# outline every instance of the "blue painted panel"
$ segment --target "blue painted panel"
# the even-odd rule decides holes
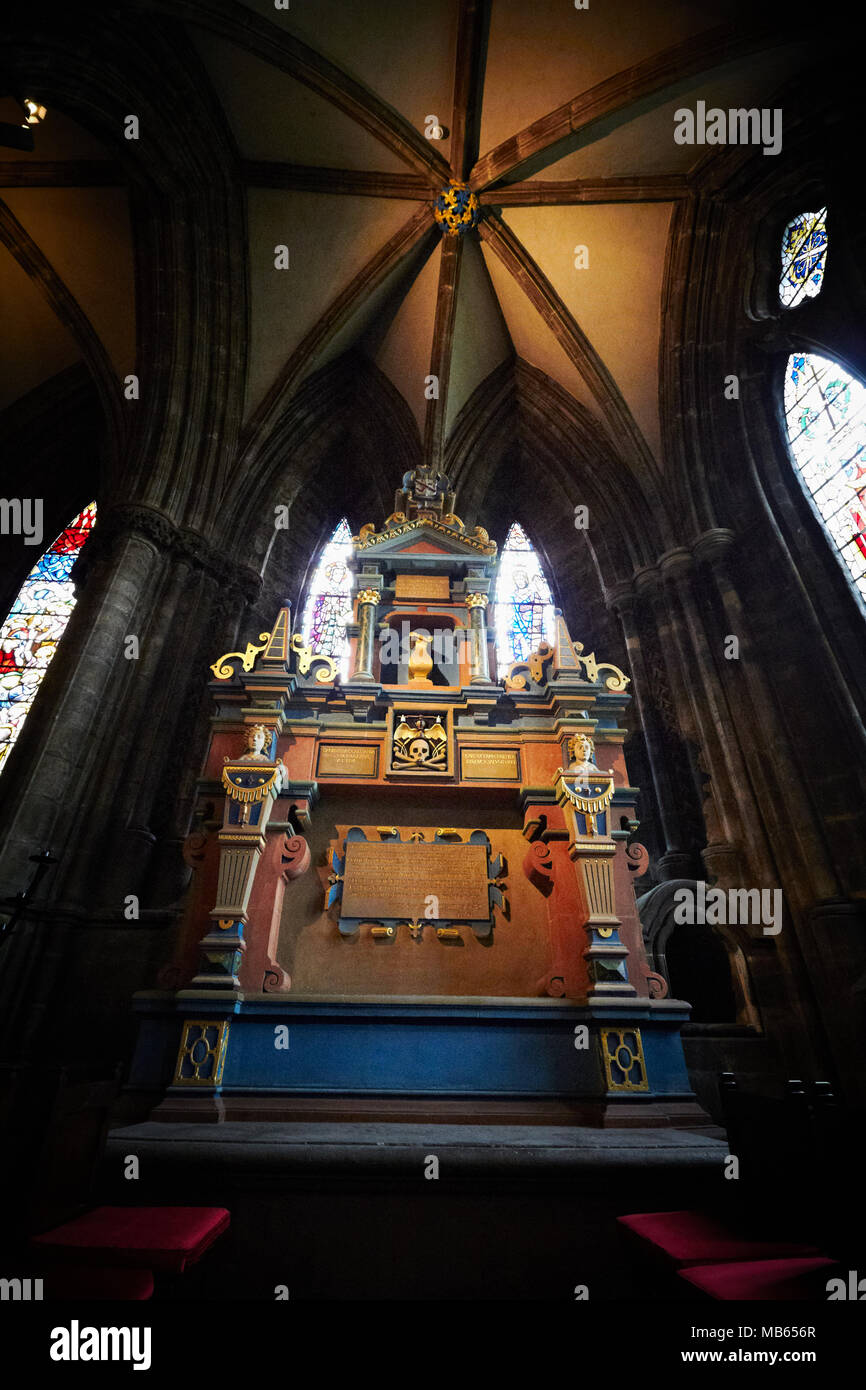
[[[652,1090],[655,1095],[673,1095],[691,1093],[691,1089],[679,1031],[676,1025],[669,1028],[649,1028],[643,1025],[641,1030],[646,1064]]]
[[[599,1097],[606,1093],[598,1033],[601,1026],[640,1028],[650,1090],[644,1093],[622,1093],[629,1098],[691,1095],[679,1033],[688,1009],[654,1012],[646,1001],[635,1000],[633,1009],[565,1004],[537,1006],[519,1001],[501,1003],[427,1003],[259,999],[240,1002],[229,996],[224,999],[138,1000],[141,1027],[129,1085],[141,1087],[165,1086],[171,1082],[184,1018],[231,1018],[222,1089],[231,1092],[324,1093],[570,1097]],[[574,1048],[576,1025],[589,1026],[589,1049]],[[289,1029],[289,1049],[275,1047],[275,1030],[282,1024]]]
[[[290,1047],[283,1052],[274,1047],[274,1025],[262,1021],[242,1027],[234,1023],[223,1080],[223,1088],[260,1087],[307,1091],[408,1092],[462,1094],[600,1094],[603,1086],[596,1049],[575,1050],[572,1027],[558,1025],[460,1020],[402,1019],[287,1020]]]

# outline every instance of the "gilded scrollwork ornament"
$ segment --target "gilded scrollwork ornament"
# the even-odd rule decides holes
[[[268,646],[271,636],[270,632],[259,633],[259,646],[248,642],[245,651],[230,651],[219,657],[210,667],[217,680],[227,680],[235,675],[235,670],[231,662],[238,659],[241,663],[241,669],[245,672],[250,672],[253,668],[258,657]]]
[[[545,677],[545,670],[556,654],[556,648],[543,639],[535,651],[525,660],[512,663],[504,679],[505,689],[510,691],[523,690],[527,687],[526,672],[535,684],[542,684]],[[575,659],[585,674],[586,679],[593,684],[600,684],[603,672],[611,672],[603,680],[605,688],[614,693],[624,693],[631,681],[619,667],[611,663],[597,662],[593,652],[583,656],[584,644],[579,641],[572,644]]]
[[[297,633],[292,636],[290,645],[297,658],[297,670],[300,675],[307,675],[313,666],[318,665],[320,669],[316,672],[315,679],[318,684],[327,684],[332,682],[337,678],[338,670],[336,661],[331,657],[314,652],[312,646],[304,643],[302,635]]]
[[[604,679],[605,688],[614,693],[623,693],[631,681],[619,667],[611,663],[597,663],[593,652],[583,657],[584,644],[576,641],[573,645],[576,658],[585,671],[588,680],[594,684],[598,684],[601,671],[608,671],[612,673]]]
[[[524,661],[518,661],[511,664],[504,679],[504,685],[506,690],[510,691],[527,689],[527,681],[524,673],[528,673],[533,682],[540,685],[543,681],[545,669],[551,661],[555,653],[554,646],[542,640],[536,650]]]

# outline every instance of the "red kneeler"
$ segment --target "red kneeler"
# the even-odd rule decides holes
[[[678,1270],[697,1265],[718,1265],[729,1262],[779,1260],[792,1257],[818,1256],[820,1252],[814,1246],[804,1243],[751,1238],[740,1234],[707,1212],[686,1210],[621,1216],[617,1218],[618,1225],[640,1244],[644,1251],[657,1259],[667,1267]]]
[[[819,1301],[827,1299],[826,1286],[832,1272],[842,1270],[837,1262],[825,1257],[810,1258],[757,1260],[744,1263],[734,1262],[716,1265],[702,1265],[680,1270],[677,1276],[710,1298],[720,1301]]]
[[[49,1290],[57,1289],[57,1297],[138,1299],[149,1298],[153,1290],[153,1270],[181,1273],[188,1265],[195,1264],[230,1224],[230,1213],[222,1207],[100,1207],[31,1239],[33,1248],[50,1259],[56,1267],[48,1277]],[[80,1291],[70,1265],[83,1266]]]

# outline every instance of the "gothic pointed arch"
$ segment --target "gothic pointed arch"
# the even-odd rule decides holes
[[[235,548],[264,575],[261,616],[266,625],[273,609],[287,600],[299,605],[309,586],[310,557],[318,552],[344,512],[360,523],[389,509],[394,474],[409,471],[421,458],[420,435],[410,408],[388,378],[365,355],[348,352],[310,376],[287,407],[277,426],[252,456],[230,492],[224,512],[223,546],[229,551]],[[276,527],[277,508],[283,508],[286,525]]]
[[[627,467],[599,419],[545,373],[519,357],[502,364],[478,386],[461,411],[450,433],[445,464],[460,491],[464,516],[471,521],[482,515],[504,535],[513,517],[515,487],[525,497],[524,518],[533,533],[548,548],[553,529],[560,540],[555,549],[564,555],[587,548],[602,584],[608,589],[638,568],[652,563],[659,552],[673,543],[670,522],[662,500],[648,494]],[[587,506],[590,524],[582,531],[575,526],[575,507]],[[545,483],[541,489],[535,484],[542,475]]]

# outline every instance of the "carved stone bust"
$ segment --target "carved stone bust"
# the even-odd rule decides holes
[[[272,759],[263,751],[271,743],[271,732],[264,724],[256,724],[249,727],[246,733],[246,742],[245,751],[238,761],[245,762],[250,761],[271,763]]]
[[[570,759],[569,771],[582,771],[586,769],[598,771],[595,760],[593,739],[587,734],[579,733],[570,738],[567,746]]]
[[[288,772],[285,765],[277,754],[273,759],[263,750],[271,748],[272,731],[262,724],[256,724],[249,727],[246,732],[246,745],[245,752],[236,760],[240,763],[260,763],[272,766],[276,763],[279,769],[276,780],[275,789],[277,795],[288,780]]]

